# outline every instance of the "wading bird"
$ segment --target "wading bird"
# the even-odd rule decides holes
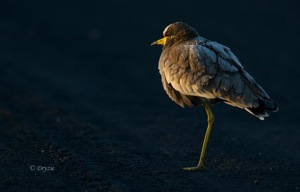
[[[218,102],[223,102],[229,105],[243,109],[262,120],[268,116],[267,110],[274,112],[278,110],[277,104],[272,100],[260,85],[256,83],[252,76],[246,72],[237,58],[229,48],[216,42],[208,40],[199,36],[198,32],[192,27],[182,22],[177,22],[167,26],[163,32],[163,37],[150,45],[162,45],[162,52],[159,61],[159,71],[161,76],[163,87],[169,97],[176,103],[182,107],[186,106],[204,106],[208,120],[208,124],[201,151],[200,159],[196,167],[183,168],[186,170],[200,170],[204,168],[203,162],[211,130],[214,120],[214,116],[209,106]]]

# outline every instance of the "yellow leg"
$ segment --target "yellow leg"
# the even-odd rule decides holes
[[[202,147],[200,158],[198,165],[196,167],[192,167],[184,168],[184,170],[190,170],[188,171],[198,170],[202,170],[204,168],[204,164],[203,163],[207,146],[207,145],[209,138],[211,130],[214,120],[214,116],[210,108],[209,104],[205,102],[204,105],[207,115],[208,120],[207,118],[208,123],[206,132]]]

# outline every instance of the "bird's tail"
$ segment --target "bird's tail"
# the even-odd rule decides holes
[[[277,105],[274,101],[269,98],[258,99],[259,106],[254,108],[255,107],[246,108],[244,109],[253,115],[259,118],[260,120],[264,120],[264,118],[269,116],[268,111],[275,112],[279,109]]]

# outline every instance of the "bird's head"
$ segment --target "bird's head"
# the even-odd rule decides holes
[[[177,22],[169,25],[164,29],[163,34],[163,38],[160,39],[152,43],[151,45],[155,45],[170,46],[189,40],[190,40],[200,35],[198,33],[195,29],[188,25],[182,22]]]

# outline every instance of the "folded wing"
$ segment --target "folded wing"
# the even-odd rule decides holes
[[[201,104],[204,99],[214,102],[215,101],[222,101],[230,105],[238,107],[246,110],[252,114],[262,119],[268,115],[266,110],[275,111],[278,109],[276,104],[270,98],[260,85],[256,83],[252,76],[246,72],[235,55],[231,51],[229,48],[218,43],[200,38],[193,42],[173,48],[169,54],[162,54],[161,57],[159,67],[164,87],[171,99],[183,107],[185,104],[189,106]]]

